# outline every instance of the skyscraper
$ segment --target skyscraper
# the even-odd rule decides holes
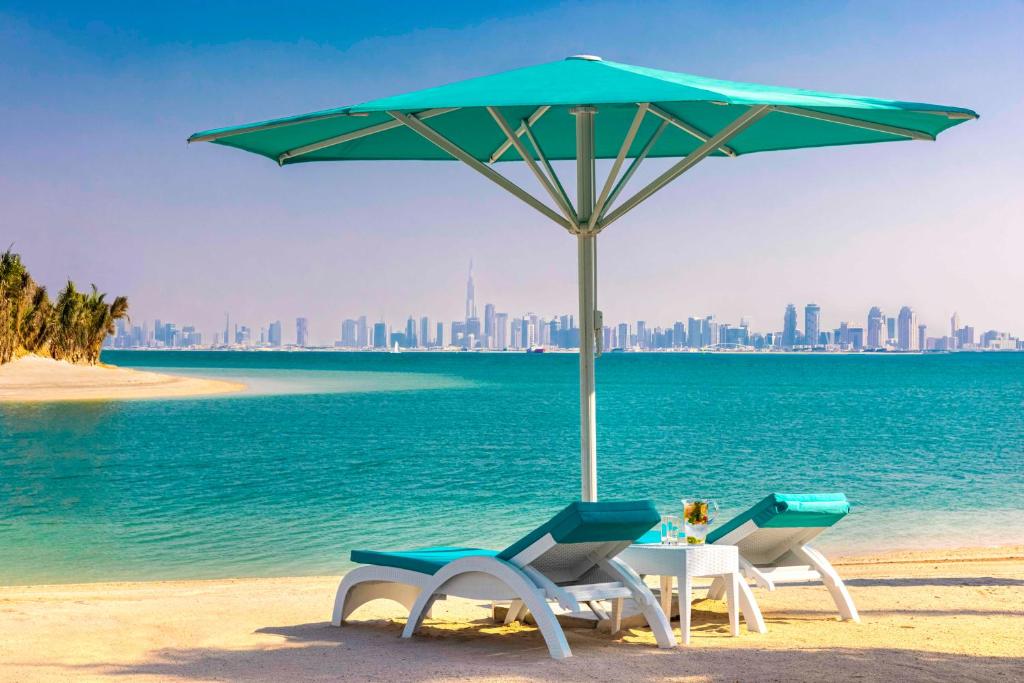
[[[950,344],[953,349],[958,348],[958,331],[960,328],[960,319],[958,313],[955,311],[950,320],[951,329],[950,334],[951,339]]]
[[[917,325],[916,316],[911,308],[907,306],[903,306],[899,311],[897,323],[897,345],[899,349],[907,351],[912,350],[917,350]]]
[[[469,270],[467,283],[466,302],[465,320],[467,321],[471,318],[476,318],[477,316],[475,301],[475,290],[473,278],[473,263],[471,259],[469,266]]]
[[[495,329],[496,316],[494,304],[487,303],[485,307],[483,323],[484,325],[483,333],[485,341],[486,348],[495,348],[496,341],[495,338]]]
[[[278,320],[270,323],[268,327],[268,342],[271,347],[281,348],[282,344],[282,333],[281,322]]]
[[[704,347],[714,346],[720,343],[720,326],[718,322],[714,320],[714,316],[708,316],[703,320],[702,331],[702,339]]]
[[[466,342],[464,345],[468,348],[475,348],[479,343],[482,337],[481,320],[474,315],[466,320],[465,329]]]
[[[420,331],[418,339],[419,346],[424,347],[429,347],[433,346],[430,339],[430,328],[429,319],[426,315],[420,318]]]
[[[357,331],[356,346],[360,348],[366,348],[370,346],[369,334],[369,330],[366,316],[360,316],[357,321]]]
[[[419,346],[416,336],[416,324],[412,314],[408,318],[405,330],[405,346],[409,348],[414,348]]]
[[[703,320],[689,316],[688,320],[687,339],[687,344],[689,348],[700,349],[703,345]]]
[[[446,346],[444,336],[444,326],[443,322],[437,322],[436,325],[436,330],[435,345],[440,348],[444,348]]]
[[[680,321],[676,321],[673,326],[672,343],[673,348],[680,348],[684,346],[686,342],[686,338],[685,325]]]
[[[897,337],[896,328],[896,318],[888,317],[886,320],[886,332],[887,336],[886,339],[887,343],[890,342],[895,342]]]
[[[917,326],[917,346],[918,350],[923,351],[927,350],[927,327],[924,323]]]
[[[308,320],[304,317],[300,317],[296,319],[296,345],[300,347],[309,347],[309,341]]]
[[[493,332],[494,333],[492,348],[501,349],[509,348],[508,329],[508,313],[497,313],[494,315]]]
[[[820,328],[820,306],[812,303],[805,306],[805,344],[811,346],[815,346],[819,344]]]
[[[230,321],[229,314],[225,311],[225,320],[224,337],[224,341],[225,345],[230,345],[230,339],[229,335],[230,329]],[[158,320],[155,327],[158,331],[160,327]]]
[[[851,341],[849,333],[849,327],[847,322],[841,322],[838,335],[837,342],[839,345],[845,348],[851,346]]]
[[[875,306],[870,309],[867,320],[867,348],[874,349],[882,348],[884,345],[883,331],[885,320],[884,316],[879,307]]]
[[[373,333],[372,346],[375,348],[380,348],[387,349],[387,329],[386,325],[383,321],[373,324]]]
[[[647,336],[648,338],[648,333],[645,320],[638,320],[636,324],[637,342],[638,348],[645,349],[649,347]]]
[[[626,323],[621,323],[618,325],[617,340],[617,347],[624,350],[628,349],[630,346],[630,340],[629,325]]]
[[[782,348],[787,349],[792,349],[796,344],[796,337],[797,315],[794,304],[788,304],[785,311],[784,318],[784,327],[782,337]]]
[[[357,346],[357,324],[355,320],[351,319],[347,319],[343,321],[341,328],[340,345],[347,348],[352,348]]]

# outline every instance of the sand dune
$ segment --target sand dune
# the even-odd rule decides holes
[[[26,356],[0,367],[0,402],[34,402],[80,400],[105,400],[180,397],[229,393],[245,389],[243,384],[219,380],[186,377],[107,366],[85,366],[34,356]]]
[[[394,604],[378,601],[360,608],[342,629],[327,624],[338,577],[158,582],[0,588],[0,680],[235,681],[392,681],[501,680],[524,681],[821,681],[825,680],[966,681],[1021,680],[1024,659],[1024,547],[982,551],[941,551],[883,556],[838,564],[863,617],[861,625],[838,621],[826,590],[819,584],[756,592],[770,632],[730,637],[724,603],[706,600],[695,602],[693,644],[676,650],[656,650],[649,629],[632,627],[617,636],[589,629],[570,629],[567,635],[575,657],[562,662],[551,660],[535,628],[520,625],[504,626],[490,622],[485,604],[460,599],[439,602],[421,634],[408,641],[399,639],[405,613]]]

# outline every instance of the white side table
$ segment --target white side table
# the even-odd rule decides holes
[[[661,605],[667,617],[671,620],[672,577],[677,577],[679,590],[680,627],[683,643],[690,644],[692,581],[694,577],[721,577],[725,582],[731,632],[733,636],[739,636],[739,617],[737,606],[742,611],[748,630],[760,633],[767,632],[761,612],[748,585],[739,572],[737,547],[727,545],[682,545],[634,544],[625,549],[618,557],[641,575],[656,575],[660,577]]]

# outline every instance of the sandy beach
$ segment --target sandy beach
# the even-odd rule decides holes
[[[575,657],[562,662],[551,661],[535,628],[519,625],[507,627],[491,623],[485,603],[457,600],[441,601],[420,635],[409,641],[398,639],[405,616],[398,606],[379,601],[362,607],[343,628],[332,628],[327,621],[338,577],[325,577],[0,587],[0,680],[260,680],[445,681],[449,680],[746,681],[894,680],[907,681],[1005,681],[1024,680],[1024,546],[991,549],[905,552],[837,561],[863,617],[861,625],[838,621],[825,589],[811,585],[756,592],[770,632],[729,637],[724,604],[705,600],[694,602],[694,640],[687,649],[657,650],[647,629],[631,628],[616,636],[582,628],[567,631]]]
[[[36,356],[26,356],[0,367],[0,402],[35,402],[89,400],[111,400],[182,397],[231,393],[245,389],[243,384],[219,380],[179,376],[100,365],[94,366],[77,365]]]

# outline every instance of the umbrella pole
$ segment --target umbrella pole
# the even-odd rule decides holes
[[[596,234],[588,228],[595,200],[594,116],[597,108],[587,106],[573,108],[572,112],[576,119],[577,193],[578,247],[580,396],[580,439],[582,488],[580,497],[584,501],[597,501],[595,357],[596,335]]]

